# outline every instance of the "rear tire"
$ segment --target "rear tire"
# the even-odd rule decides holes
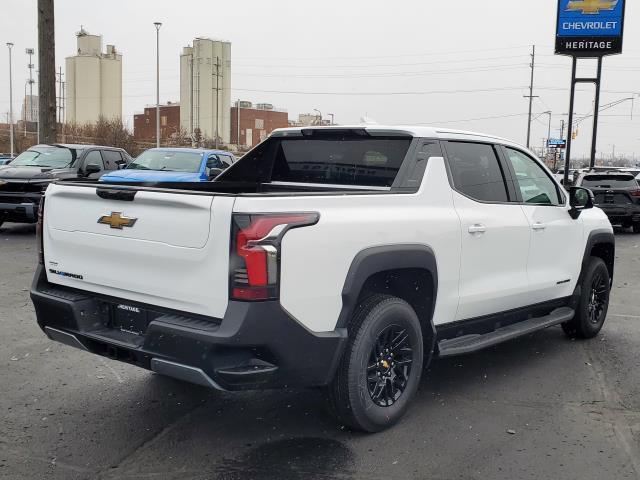
[[[335,377],[328,389],[329,405],[332,412],[340,421],[352,428],[368,432],[378,432],[395,424],[405,413],[418,388],[423,366],[423,338],[419,320],[413,308],[405,301],[393,296],[376,294],[359,305],[349,325],[349,340],[341,360]]]
[[[633,224],[633,232],[637,234],[640,233],[640,222]],[[0,224],[1,226],[1,221]]]
[[[603,326],[607,315],[610,292],[610,276],[606,265],[602,259],[597,257],[591,257],[590,261],[581,284],[581,294],[574,318],[570,321],[562,324],[562,328],[567,335],[573,338],[581,338],[586,339],[595,337],[599,333]]]

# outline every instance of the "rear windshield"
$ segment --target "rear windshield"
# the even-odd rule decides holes
[[[582,182],[582,186],[588,188],[592,187],[609,188],[628,188],[637,187],[638,184],[634,177],[630,175],[589,175],[584,177]]]
[[[19,155],[11,163],[12,166],[27,166],[51,168],[63,168],[70,167],[75,161],[81,152],[74,149],[63,147],[33,147]]]
[[[162,151],[153,150],[149,150],[144,152],[126,168],[129,169],[148,170],[159,171],[170,171],[190,173],[196,173],[200,171],[202,157],[202,153],[188,152]]]
[[[391,187],[398,174],[411,143],[411,138],[399,137],[364,137],[355,135],[323,138],[295,138],[287,139],[273,138],[268,140],[240,160],[219,179],[226,181],[243,181],[282,182],[358,186]]]

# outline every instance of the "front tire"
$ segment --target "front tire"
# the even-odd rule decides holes
[[[581,294],[574,318],[570,321],[562,324],[562,328],[567,335],[574,338],[581,338],[586,339],[595,337],[599,333],[603,326],[605,321],[608,309],[611,283],[608,268],[602,259],[597,257],[591,257],[590,261],[581,284]]]
[[[405,301],[396,297],[378,294],[369,298],[359,305],[349,325],[349,341],[341,360],[335,377],[328,390],[330,406],[333,414],[341,421],[352,428],[369,432],[378,432],[395,424],[405,413],[418,388],[423,366],[423,338],[419,320],[413,308]]]

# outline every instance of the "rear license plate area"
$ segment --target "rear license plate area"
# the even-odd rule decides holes
[[[126,304],[112,304],[111,313],[110,326],[117,330],[138,335],[142,335],[146,333],[147,328],[149,321],[149,312],[138,307]]]

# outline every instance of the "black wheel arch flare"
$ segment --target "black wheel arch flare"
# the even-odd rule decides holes
[[[434,352],[436,340],[436,331],[433,321],[433,313],[435,308],[438,289],[438,272],[436,256],[433,250],[428,246],[420,244],[395,244],[368,248],[361,251],[354,257],[347,274],[342,291],[342,308],[339,315],[336,328],[346,328],[358,304],[363,288],[368,280],[375,275],[385,272],[400,270],[422,270],[427,272],[431,279],[432,286],[430,310],[427,314],[428,318],[421,318],[421,323],[426,331],[422,331],[425,338],[425,352]]]

